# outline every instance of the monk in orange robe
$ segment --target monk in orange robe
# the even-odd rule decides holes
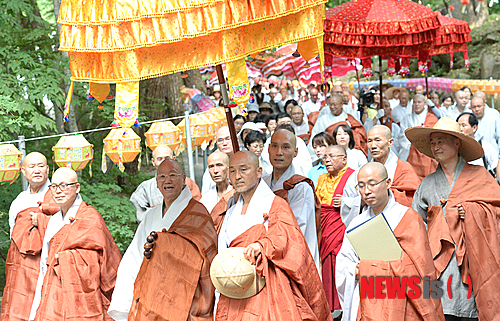
[[[340,209],[343,191],[347,180],[354,171],[347,166],[347,155],[345,150],[342,146],[334,145],[327,148],[325,152],[325,166],[328,172],[320,175],[316,189],[316,193],[321,203],[321,225],[322,235],[320,245],[320,254],[322,266],[322,279],[324,288],[331,311],[337,310],[341,309],[335,285],[335,271],[336,257],[341,247],[346,226],[342,222],[340,214]]]
[[[282,199],[274,194],[265,182],[261,180],[263,170],[259,166],[258,158],[252,152],[238,152],[230,159],[229,176],[236,193],[229,203],[219,234],[219,251],[232,247],[245,247],[244,256],[252,264],[256,265],[256,272],[267,281],[264,287],[257,295],[244,299],[232,299],[221,294],[217,308],[216,321],[236,321],[253,319],[264,320],[332,320],[320,278],[304,237],[289,205]]]
[[[35,293],[37,280],[40,268],[40,257],[43,239],[45,234],[46,226],[33,226],[31,213],[38,213],[38,215],[52,215],[58,212],[59,208],[52,198],[50,190],[45,193],[43,202],[41,202],[39,207],[30,207],[18,213],[15,222],[11,237],[11,244],[8,252],[5,266],[6,280],[2,301],[1,310],[1,320],[21,321],[29,318],[31,307]]]
[[[114,288],[116,273],[121,257],[120,253],[100,214],[91,206],[82,201],[79,191],[80,187],[78,183],[76,173],[71,169],[63,167],[59,169],[54,173],[50,187],[54,201],[60,206],[60,211],[55,214],[47,221],[45,215],[31,214],[34,225],[45,226],[45,233],[43,241],[40,262],[41,266],[29,320],[41,321],[46,320],[68,320],[73,319],[98,320],[111,320],[106,312]]]

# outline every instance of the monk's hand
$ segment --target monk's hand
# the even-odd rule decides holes
[[[342,195],[337,195],[332,198],[332,206],[336,208],[340,208],[341,206],[342,199]]]
[[[356,280],[359,280],[359,261],[356,265],[355,272],[355,276]]]
[[[465,217],[465,211],[462,205],[460,204],[457,205],[459,218],[463,220]]]
[[[30,212],[31,219],[33,226],[38,226],[37,215],[38,214],[34,212]]]
[[[247,259],[252,265],[256,265],[257,260],[259,255],[261,255],[261,247],[259,243],[251,243],[243,252],[243,254],[246,260]]]

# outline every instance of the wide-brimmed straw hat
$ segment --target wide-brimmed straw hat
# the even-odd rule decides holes
[[[395,90],[399,90],[401,95],[402,90],[403,91],[406,91],[408,93],[407,89],[406,89],[402,87],[393,87],[389,88],[384,92],[386,100],[387,99],[393,99],[394,95],[393,93]]]
[[[256,273],[255,266],[251,265],[249,261],[245,259],[243,253],[244,247],[232,247],[218,253],[212,262],[210,270],[210,276],[213,284],[220,293],[230,298],[239,299],[249,298],[260,292],[265,285],[265,280]]]
[[[430,145],[430,135],[433,133],[443,133],[455,136],[461,140],[461,145],[458,152],[467,162],[483,157],[484,153],[482,146],[472,137],[461,133],[459,124],[451,118],[447,117],[441,117],[433,128],[417,127],[413,127],[406,129],[405,134],[408,139],[416,149],[425,155],[434,158]]]

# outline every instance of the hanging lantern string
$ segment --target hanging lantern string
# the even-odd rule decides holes
[[[24,139],[24,141],[32,141],[45,139],[64,136],[82,134],[88,133],[108,130],[113,129],[115,129],[115,127],[105,127],[101,128],[98,128],[94,129],[75,132],[72,132],[61,134],[52,135],[44,136],[29,138]],[[147,124],[161,121],[165,121],[179,119],[183,119],[186,117],[184,116],[179,116],[175,117],[161,119],[151,120],[152,121],[141,122],[141,124]],[[0,144],[16,143],[22,141],[20,140],[13,140],[11,141],[6,141],[0,142]]]

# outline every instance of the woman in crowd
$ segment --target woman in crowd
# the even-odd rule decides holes
[[[234,123],[236,134],[239,134],[243,125],[246,121],[245,117],[241,115],[235,115],[233,119],[234,121]]]
[[[346,125],[343,124],[336,127],[333,133],[333,136],[337,145],[343,146],[347,153],[347,165],[352,169],[356,170],[363,166],[363,165],[367,163],[367,159],[363,152],[357,149],[354,149],[355,142],[352,130]]]
[[[442,104],[440,108],[444,108],[446,110],[453,104],[453,100],[452,96],[448,95],[445,95],[442,99]]]
[[[268,164],[261,156],[266,140],[266,135],[260,131],[256,130],[252,130],[245,136],[244,143],[247,150],[254,153],[259,159],[259,164],[263,169],[268,168]]]
[[[319,159],[312,164],[315,165],[311,168],[308,174],[308,178],[309,178],[313,181],[315,185],[317,185],[319,176],[324,173],[327,173],[323,160],[325,153],[327,147],[335,144],[334,137],[330,134],[326,132],[320,132],[313,137],[312,142],[312,146],[316,155]]]

